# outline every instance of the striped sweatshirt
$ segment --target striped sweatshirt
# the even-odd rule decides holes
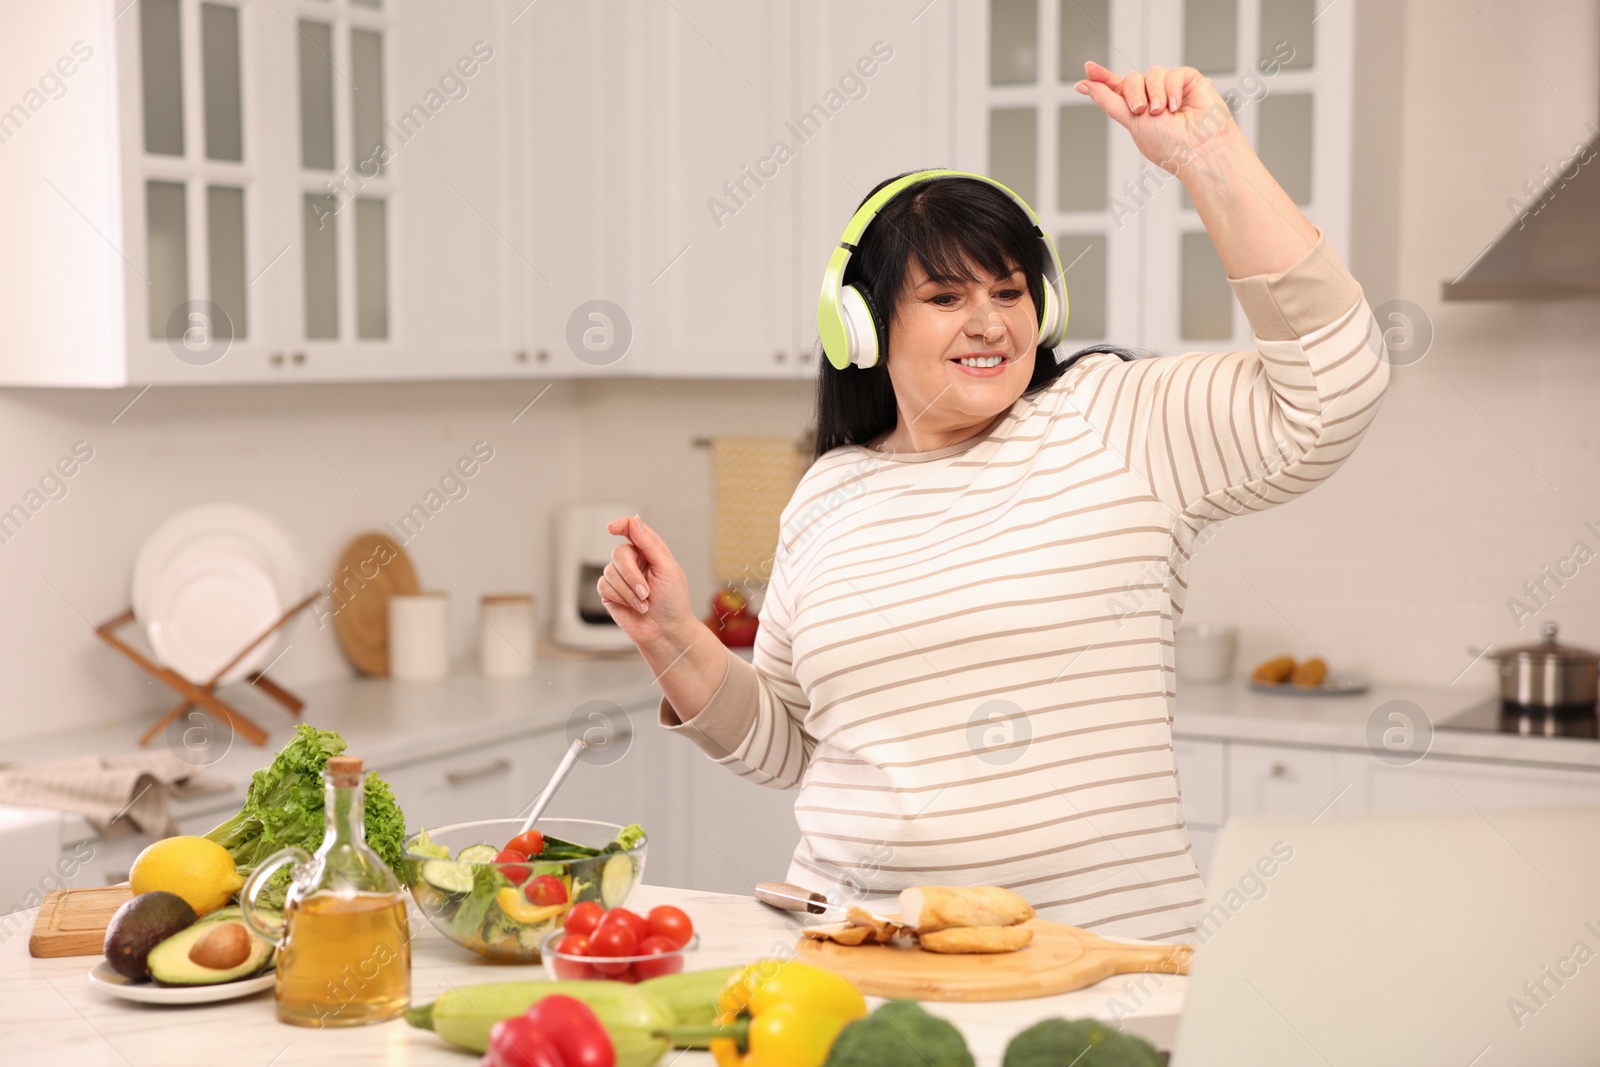
[[[1026,897],[1041,916],[1114,936],[1193,942],[1204,894],[1183,816],[1173,748],[1174,631],[1183,611],[1188,562],[1212,523],[1291,500],[1327,478],[1355,448],[1385,391],[1389,371],[1360,287],[1320,232],[1315,246],[1286,272],[1229,280],[1252,327],[1255,349],[1125,361],[1113,354],[1086,355],[1040,393],[1020,398],[982,433],[949,447],[895,455],[852,444],[831,449],[810,466],[785,509],[751,663],[729,652],[726,677],[703,709],[684,722],[663,697],[660,724],[686,736],[729,771],[771,788],[798,788],[794,811],[803,836],[786,877],[797,884],[876,907],[904,887],[932,884],[1001,885]]]

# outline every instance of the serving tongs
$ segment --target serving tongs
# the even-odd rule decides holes
[[[534,823],[547,807],[556,792],[580,757],[590,746],[582,735],[574,739],[543,790],[532,803],[518,834],[529,832]]]

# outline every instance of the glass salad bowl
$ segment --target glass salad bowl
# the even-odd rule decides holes
[[[497,859],[520,830],[522,820],[512,818],[460,823],[421,831],[407,838],[404,849],[405,877],[415,902],[434,927],[455,943],[487,957],[530,963],[540,962],[542,939],[562,926],[565,914],[577,901],[592,900],[608,909],[621,906],[642,877],[647,842],[641,829],[596,820],[541,818],[534,827],[544,838],[544,851],[523,862]]]

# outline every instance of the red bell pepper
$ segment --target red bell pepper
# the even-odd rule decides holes
[[[491,1028],[488,1050],[480,1062],[480,1067],[615,1067],[615,1050],[608,1035],[592,1010],[582,1002],[564,995],[552,995],[537,1001],[521,1016],[499,1021]]]
[[[572,997],[557,994],[542,998],[530,1007],[525,1017],[533,1020],[560,1052],[565,1067],[615,1067],[615,1051],[610,1038],[599,1019],[588,1005]]]
[[[498,1021],[491,1027],[487,1051],[480,1061],[480,1067],[566,1067],[565,1061],[552,1039],[536,1022],[523,1015]]]

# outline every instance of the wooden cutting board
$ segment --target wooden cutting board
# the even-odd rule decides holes
[[[802,937],[797,946],[799,959],[845,976],[865,994],[878,997],[941,1001],[993,1001],[1032,998],[1077,990],[1116,974],[1151,971],[1187,975],[1193,946],[1155,943],[1133,945],[1112,941],[1080,928],[1038,919],[1024,924],[1035,933],[1031,944],[1011,953],[960,955],[928,952],[911,943],[848,945]]]
[[[32,957],[53,957],[95,955],[103,954],[106,930],[116,910],[133,897],[128,883],[113,886],[49,891],[40,908],[29,941],[29,952]]]
[[[369,531],[356,537],[347,545],[338,562],[332,580],[336,594],[330,603],[336,637],[348,659],[363,675],[386,676],[390,673],[388,638],[388,600],[390,596],[416,594],[419,590],[418,580],[410,558],[395,541],[381,532]]]

